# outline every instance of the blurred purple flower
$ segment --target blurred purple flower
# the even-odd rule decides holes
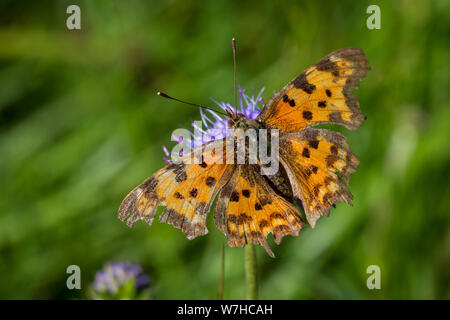
[[[98,292],[105,293],[112,295],[116,294],[121,287],[131,279],[134,279],[136,289],[139,290],[149,287],[149,277],[142,272],[142,268],[138,265],[127,262],[113,262],[105,265],[103,269],[97,272],[94,281],[92,285],[94,290]]]
[[[210,141],[221,139],[226,137],[230,133],[230,129],[228,126],[228,118],[223,118],[213,111],[208,109],[204,110],[200,108],[200,112],[202,124],[202,129],[194,123],[192,123],[193,130],[188,130],[191,136],[184,142],[182,137],[172,136],[172,141],[175,141],[179,144],[183,143],[186,147],[193,148],[200,146]],[[261,89],[256,97],[247,95],[243,89],[238,85],[239,101],[239,108],[237,108],[228,103],[222,102],[218,102],[213,99],[210,99],[219,106],[223,111],[229,109],[242,114],[249,119],[255,120],[260,113],[264,103],[262,95],[264,88]],[[163,146],[163,151],[166,156],[162,159],[170,164],[170,152],[166,146]],[[202,134],[199,135],[193,134],[196,130]]]

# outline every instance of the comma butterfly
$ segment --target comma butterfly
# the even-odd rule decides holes
[[[173,162],[158,171],[129,193],[120,206],[118,216],[131,227],[137,219],[143,219],[151,226],[158,206],[166,207],[159,220],[182,230],[191,239],[207,233],[206,219],[214,199],[219,195],[214,210],[215,225],[227,236],[229,247],[243,247],[248,243],[261,244],[273,258],[273,253],[265,240],[269,232],[273,234],[275,241],[279,244],[283,236],[290,234],[296,236],[305,224],[294,202],[300,203],[312,228],[320,216],[329,215],[330,206],[342,201],[351,205],[352,195],[346,187],[350,174],[355,173],[360,159],[351,152],[345,138],[342,134],[324,129],[309,128],[319,124],[340,124],[352,130],[357,129],[365,118],[359,107],[359,102],[352,92],[370,69],[363,50],[351,47],[334,51],[309,68],[289,83],[266,103],[256,120],[247,119],[243,114],[228,112],[230,126],[233,130],[238,128],[279,129],[279,171],[271,176],[261,175],[259,164],[237,164],[216,160],[228,158],[226,148],[221,148],[221,152],[206,152],[206,146],[226,144],[225,139],[211,141],[196,149],[177,162]],[[196,163],[189,161],[194,153],[200,157]]]

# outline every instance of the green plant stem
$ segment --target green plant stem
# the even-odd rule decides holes
[[[224,283],[225,262],[225,246],[226,245],[222,244],[221,257],[221,262],[220,277],[218,290],[217,297],[218,300],[222,300],[223,299]]]
[[[255,248],[253,244],[248,244],[245,248],[245,265],[246,275],[247,297],[248,300],[253,300],[258,299],[258,287],[256,267],[256,257]]]

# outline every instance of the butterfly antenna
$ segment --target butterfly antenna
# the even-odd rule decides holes
[[[236,68],[237,70],[236,63],[236,41],[234,37],[232,39],[233,61],[234,67],[234,78],[233,76],[234,84],[234,105],[237,110],[237,98],[236,81]]]
[[[172,97],[162,92],[157,92],[158,95],[165,98],[179,102],[185,104],[194,106],[205,109],[210,110],[217,113],[221,114],[228,117],[229,115],[230,114],[226,113],[216,110],[212,108],[206,107],[199,104],[192,103],[188,102],[175,98]]]

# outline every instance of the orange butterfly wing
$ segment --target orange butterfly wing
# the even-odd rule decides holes
[[[266,243],[266,238],[269,233],[273,233],[276,242],[280,243],[283,236],[289,234],[296,236],[304,224],[295,206],[276,193],[259,172],[259,167],[255,165],[242,165],[226,164],[226,158],[225,153],[218,153],[212,156],[209,152],[203,150],[199,164],[192,164],[192,154],[183,158],[181,162],[171,164],[158,171],[129,193],[122,203],[119,209],[119,218],[131,227],[138,219],[143,219],[151,226],[158,206],[167,206],[159,218],[161,222],[166,222],[183,231],[191,239],[207,233],[206,218],[216,195],[220,192],[215,209],[215,222],[219,229],[223,231],[227,237],[229,245],[233,247],[242,247],[247,243],[253,243],[262,245],[270,255],[275,256]],[[219,142],[224,144],[223,150],[226,150],[225,142]],[[225,157],[221,162],[220,157]]]
[[[317,219],[321,216],[329,214],[330,206],[335,203],[344,202],[351,205],[352,195],[347,189],[346,185],[340,178],[348,182],[350,174],[356,171],[360,159],[351,152],[345,138],[342,134],[323,129],[314,129],[310,128],[297,133],[291,133],[283,134],[280,138],[280,160],[288,175],[293,190],[294,196],[301,199],[309,223],[314,227]]]
[[[357,129],[366,117],[360,112],[358,99],[351,93],[369,69],[364,53],[360,48],[346,48],[335,51],[321,60],[288,84],[268,102],[257,119],[268,127],[280,129],[280,162],[285,169],[295,197],[301,199],[308,221],[313,227],[320,216],[329,214],[329,207],[338,201],[351,204],[352,196],[339,176],[348,183],[349,175],[356,170],[360,160],[350,150],[343,135],[322,129],[307,129],[308,127],[324,123],[341,124],[350,129]],[[151,226],[158,206],[167,206],[160,217],[160,221],[169,223],[185,232],[190,240],[207,232],[206,218],[215,196],[220,193],[215,209],[215,224],[226,234],[229,246],[242,247],[247,243],[261,244],[272,257],[272,252],[266,242],[267,234],[272,233],[278,244],[286,234],[297,235],[304,224],[295,206],[273,190],[256,165],[227,165],[225,152],[211,153],[205,147],[212,144],[222,144],[222,150],[226,150],[225,141],[220,140],[203,145],[200,152],[201,160],[197,163],[192,163],[192,154],[197,154],[195,150],[180,162],[170,164],[157,172],[129,193],[119,208],[119,218],[131,226],[139,219],[144,219]]]
[[[344,48],[333,52],[319,61],[289,83],[279,92],[270,99],[257,119],[270,127],[279,129],[286,132],[296,132],[311,126],[326,123],[341,124],[350,129],[357,129],[365,118],[359,108],[359,100],[352,94],[352,89],[358,86],[360,81],[370,68],[364,53],[361,48]]]
[[[289,234],[296,236],[304,224],[295,206],[276,193],[261,175],[258,166],[246,165],[237,165],[231,178],[221,191],[215,209],[215,220],[217,227],[225,233],[230,247],[242,247],[249,243],[259,244],[264,247],[268,254],[274,257],[273,253],[266,242],[266,238],[269,233],[272,233],[277,244],[279,244],[283,236]]]
[[[166,222],[183,231],[191,239],[207,233],[206,218],[216,194],[230,178],[233,166],[226,164],[224,153],[218,152],[214,154],[212,144],[218,146],[222,144],[221,150],[225,150],[222,139],[200,146],[201,152],[193,151],[178,162],[170,164],[158,171],[129,193],[120,206],[118,216],[131,227],[137,219],[143,219],[151,226],[158,206],[167,206],[159,218],[161,222]],[[194,154],[200,154],[203,160],[194,162]],[[206,145],[212,148],[207,150]]]

